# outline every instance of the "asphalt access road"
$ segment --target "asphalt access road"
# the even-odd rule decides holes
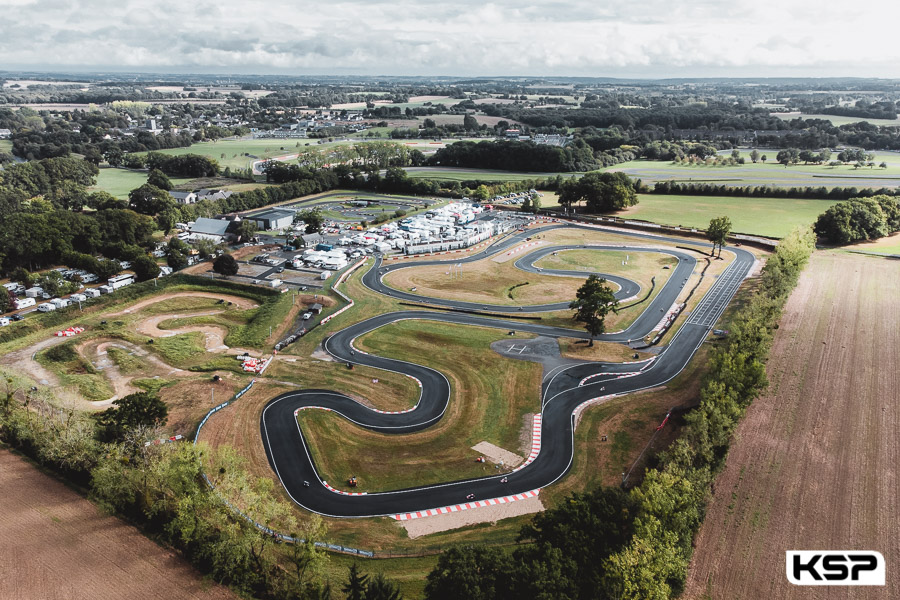
[[[716,281],[663,352],[653,359],[631,365],[587,363],[557,370],[549,376],[543,387],[542,445],[539,455],[531,464],[513,473],[407,489],[351,496],[332,492],[322,485],[295,416],[296,409],[323,408],[334,411],[358,425],[385,433],[408,433],[429,427],[441,418],[448,404],[450,389],[446,378],[436,370],[406,362],[362,353],[352,347],[353,339],[376,328],[401,319],[421,319],[526,331],[552,337],[586,337],[584,332],[462,313],[439,313],[411,311],[384,314],[351,326],[331,336],[326,343],[326,350],[339,360],[403,373],[416,378],[422,383],[421,395],[414,409],[400,414],[387,414],[371,410],[342,394],[326,390],[307,390],[282,394],[269,402],[261,415],[261,433],[269,461],[291,498],[303,508],[325,515],[339,517],[383,516],[424,510],[467,502],[470,494],[481,500],[525,492],[545,487],[565,475],[573,460],[574,410],[583,403],[599,397],[624,394],[661,385],[673,378],[686,366],[749,272],[755,260],[752,254],[739,248],[731,248],[737,258]],[[631,236],[659,240],[659,237],[627,233]],[[658,322],[659,314],[646,322]],[[652,304],[644,313],[653,313]]]

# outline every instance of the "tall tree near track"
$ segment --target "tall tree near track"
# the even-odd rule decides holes
[[[591,335],[589,345],[593,347],[594,337],[601,335],[605,330],[605,318],[609,311],[617,312],[618,302],[612,289],[606,285],[606,280],[592,273],[586,281],[576,292],[576,299],[570,303],[570,308],[576,311],[575,320],[584,323],[586,331]]]
[[[224,276],[232,276],[237,274],[239,269],[238,263],[231,254],[222,254],[213,261],[213,271]]]
[[[753,163],[757,163],[760,158],[760,154],[758,150],[755,149],[750,152],[750,156],[751,160]]]
[[[707,238],[713,245],[711,257],[715,252],[717,246],[719,250],[718,255],[720,259],[722,249],[731,230],[732,225],[730,219],[726,216],[712,218],[707,229]]]

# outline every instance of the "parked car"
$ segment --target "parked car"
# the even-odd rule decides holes
[[[313,316],[312,312],[307,312],[302,315],[302,319],[304,320],[308,320]]]

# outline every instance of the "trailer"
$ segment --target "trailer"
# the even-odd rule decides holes
[[[14,306],[15,310],[20,310],[26,308],[32,307],[36,305],[36,301],[34,297],[26,297],[28,298],[18,299],[14,301]]]
[[[134,274],[124,274],[112,277],[108,279],[108,286],[115,290],[125,286],[130,285],[134,283]]]
[[[37,306],[37,310],[41,312],[50,312],[56,310],[57,308],[56,306],[50,303],[44,303]]]

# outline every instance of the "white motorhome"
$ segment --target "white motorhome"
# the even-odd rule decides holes
[[[10,319],[7,317],[0,317],[0,327],[4,327],[10,325]]]
[[[88,298],[95,298],[100,297],[101,293],[98,289],[94,288],[89,288],[84,291],[84,295]]]
[[[50,312],[56,310],[57,308],[56,306],[50,303],[44,303],[37,306],[37,310],[41,312]]]
[[[123,274],[112,277],[108,279],[108,286],[113,289],[117,289],[134,283],[134,274]]]
[[[19,299],[14,301],[14,306],[16,310],[20,310],[26,308],[32,307],[36,305],[36,300],[32,296],[27,298]]]
[[[61,298],[55,298],[49,302],[56,308],[63,308],[69,305],[69,300]]]

